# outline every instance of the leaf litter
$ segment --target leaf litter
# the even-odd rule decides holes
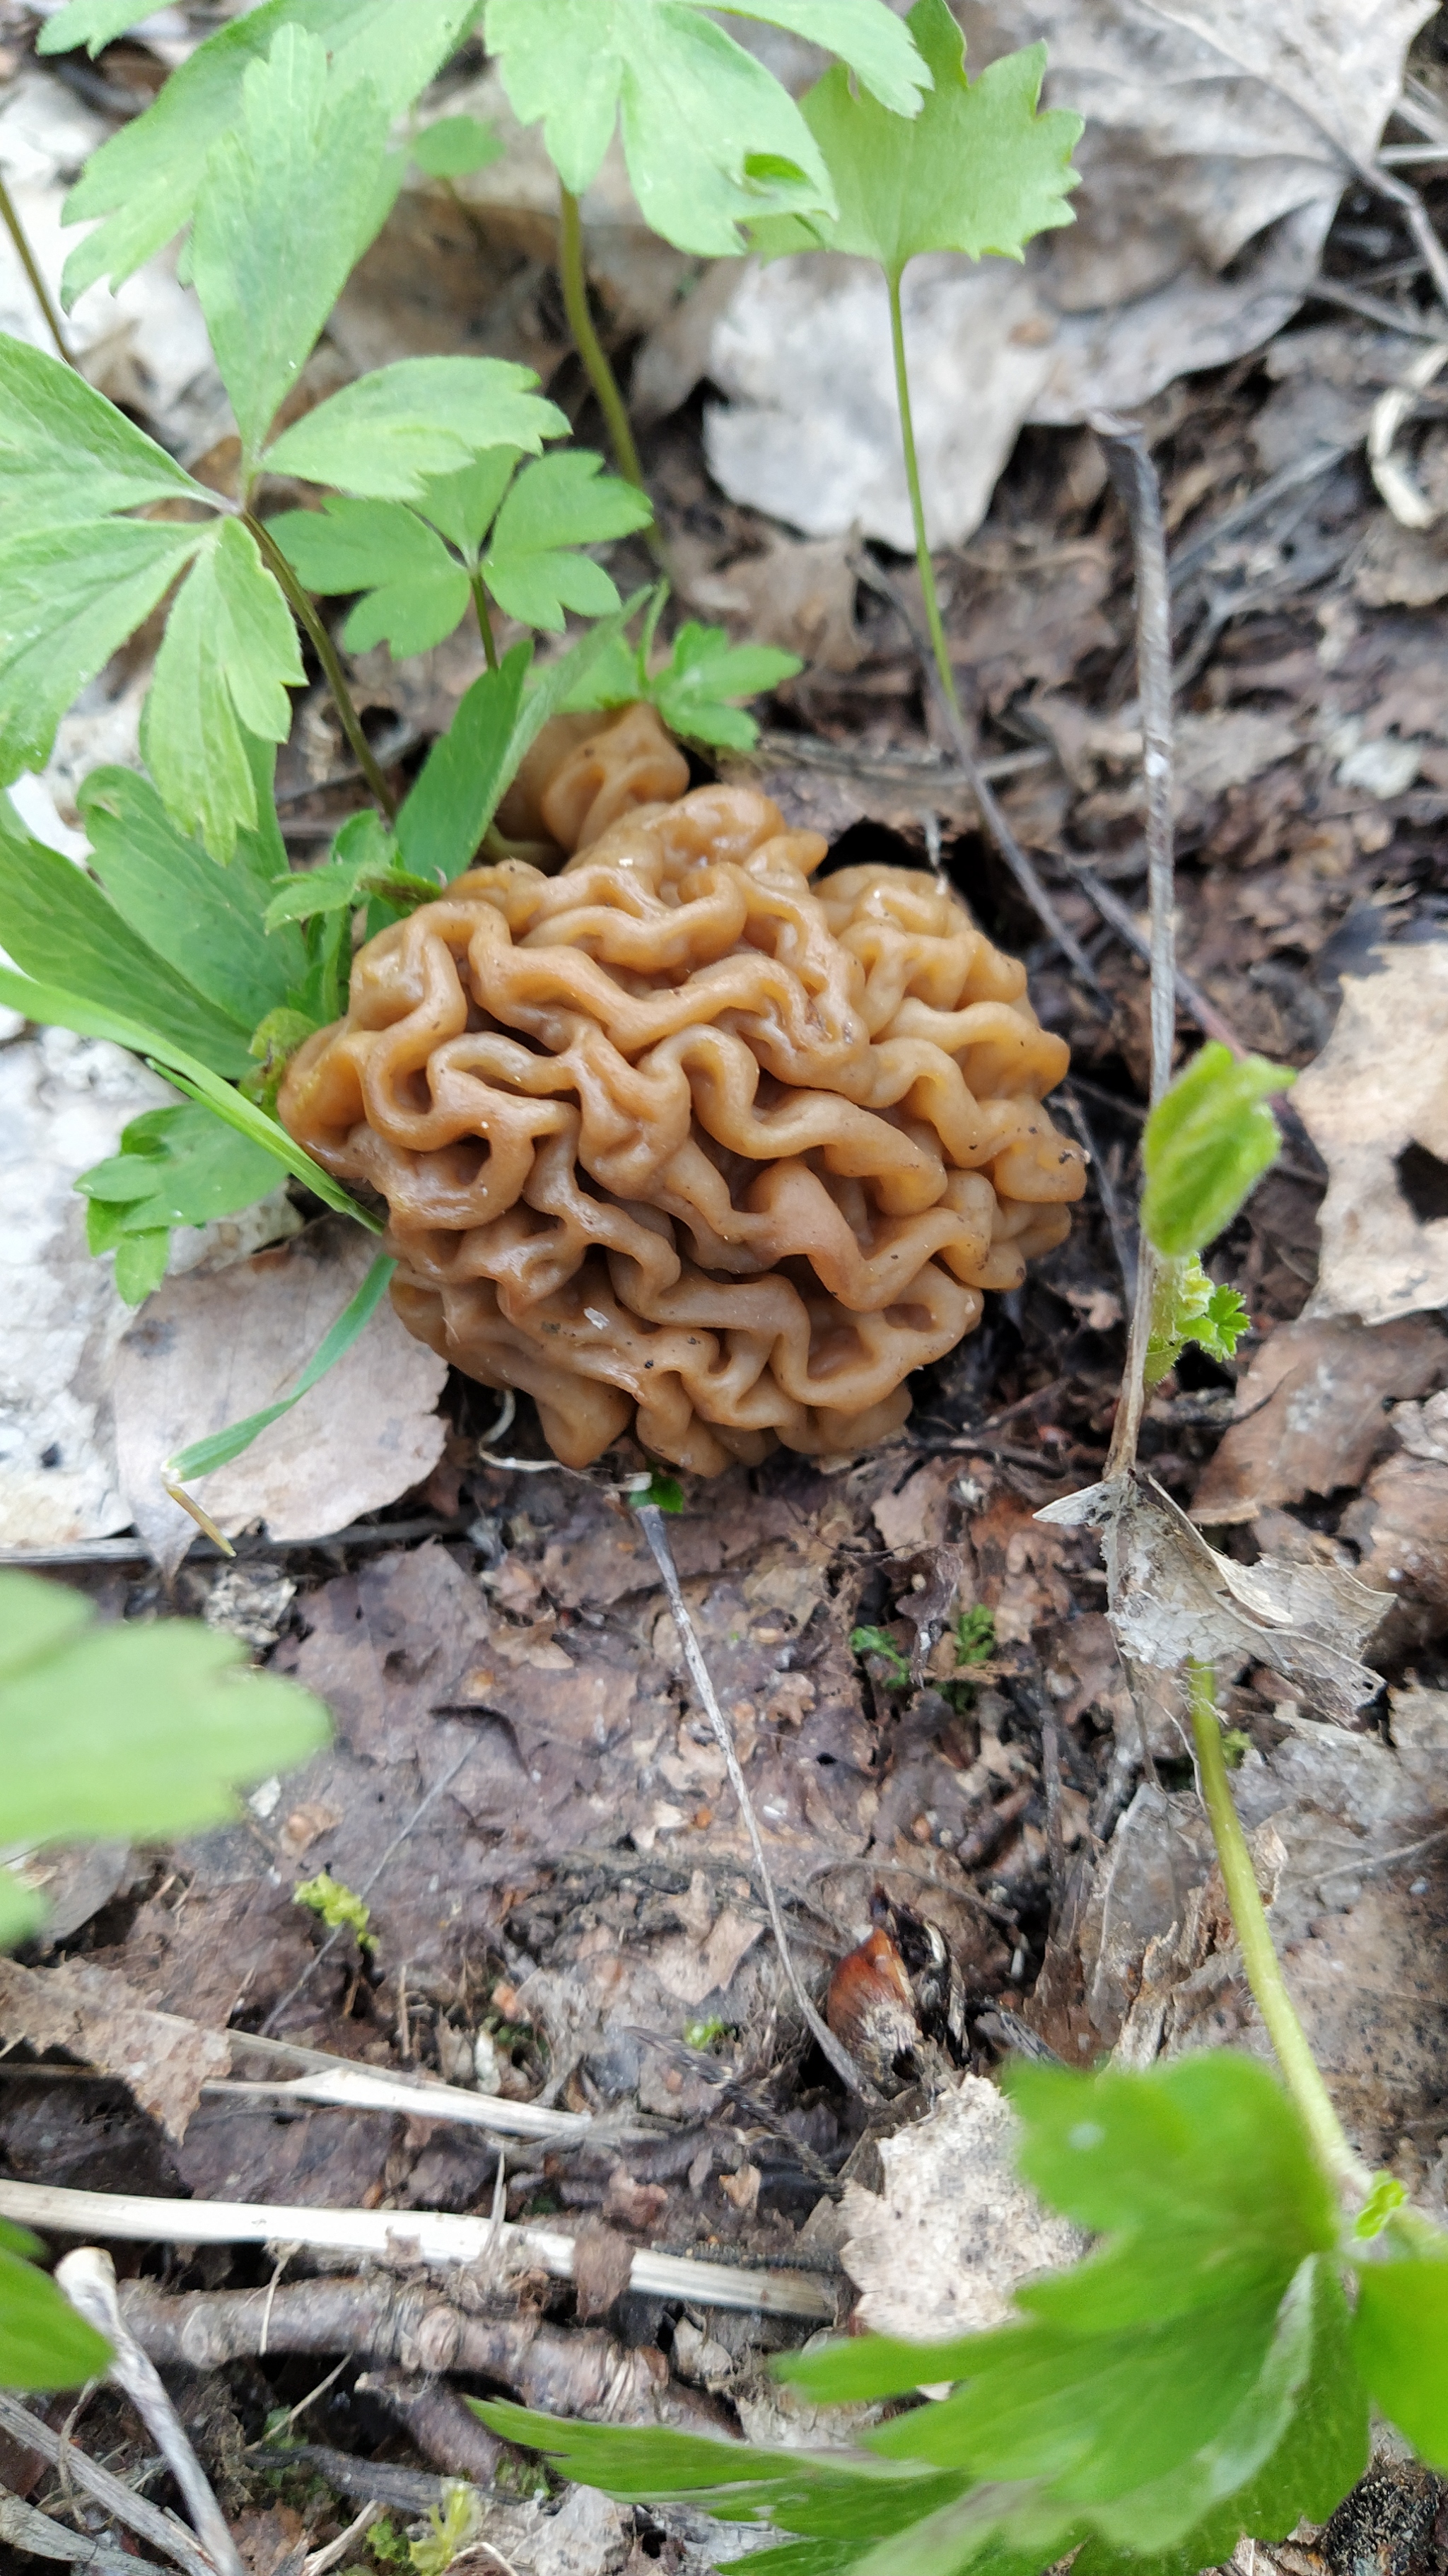
[[[945,253],[906,277],[925,446],[957,433],[938,463],[951,652],[1007,812],[1116,1001],[1103,1025],[1044,951],[1031,964],[1043,1017],[1069,1034],[1101,1190],[1054,1261],[922,1384],[908,1437],[840,1477],[786,1461],[724,1478],[670,1527],[687,1599],[765,1828],[797,1959],[815,1992],[872,1930],[879,1891],[940,1931],[964,1991],[966,2062],[865,2117],[808,2052],[773,1953],[742,1833],[641,1533],[620,1500],[572,1479],[480,1465],[475,1400],[419,1387],[385,1494],[367,1366],[334,1421],[228,1504],[228,1527],[264,1526],[235,1574],[193,1549],[174,1590],[329,1699],[338,1736],[303,1772],[255,1791],[243,1822],[79,1881],[59,1943],[10,1976],[44,1981],[0,2098],[0,2144],[18,2177],[114,2190],[488,2214],[498,2144],[437,2120],[207,2091],[178,2135],[187,2083],[228,2028],[618,2124],[616,2136],[506,2147],[506,2215],[755,2267],[805,2265],[847,2302],[880,2201],[1012,2044],[1139,2065],[1225,2037],[1262,2052],[1170,1709],[1145,1685],[1145,1745],[1107,1621],[1094,1539],[1035,1512],[1100,1480],[1119,1375],[1124,1286],[1104,1194],[1133,1199],[1147,1045],[1139,970],[1096,911],[1078,861],[1136,914],[1142,901],[1126,540],[1080,417],[1093,400],[1145,401],[1179,570],[1181,961],[1242,1042],[1305,1070],[1286,1160],[1211,1258],[1255,1318],[1243,1369],[1187,1359],[1147,1411],[1140,1504],[1120,1543],[1148,1565],[1156,1609],[1130,1643],[1150,1661],[1182,1604],[1220,1626],[1230,1720],[1249,1740],[1236,1785],[1303,2017],[1355,2136],[1431,2202],[1440,2195],[1448,1441],[1439,1421],[1442,1015],[1432,1005],[1448,751],[1441,687],[1444,591],[1391,554],[1360,442],[1416,350],[1412,235],[1386,199],[1340,203],[1352,155],[1370,155],[1421,11],[1254,16],[1120,5],[1107,12],[1093,97],[1055,11],[1051,100],[1093,115],[1076,228],[966,281]],[[689,610],[805,653],[811,668],[775,702],[767,782],[792,818],[919,858],[928,813],[987,924],[1021,949],[1033,938],[932,727],[901,621],[859,578],[856,527],[898,537],[893,427],[871,411],[878,293],[837,260],[702,270],[637,230],[621,169],[594,181],[595,288],[659,413],[650,455]],[[550,228],[533,143],[503,111],[504,156],[449,186],[417,170],[308,371],[313,397],[367,365],[466,348],[548,368]],[[589,2324],[564,2283],[505,2290],[494,2385],[561,2410],[587,2407],[587,2368],[702,2387],[755,2433],[759,2357],[794,2330],[702,2305],[614,2296]],[[205,2374],[212,2465],[315,2541],[333,2527],[297,2471],[269,2486],[239,2447],[324,2375],[337,2350],[257,2349],[272,2259],[240,2249],[176,2268],[184,2296],[251,2301],[250,2390]],[[154,1461],[115,1481],[117,1301],[55,1371],[57,1400],[87,1407],[49,1520],[41,1438],[8,1543],[87,1541],[136,1525]],[[391,2401],[364,2393],[356,2362],[298,2425],[336,2476],[451,2463],[404,2346]],[[484,2527],[518,2571],[612,2566],[660,2524],[610,2506],[597,2529],[492,2498]],[[168,390],[165,288],[130,333],[123,390],[142,422],[194,465],[212,442],[204,384]],[[226,1275],[162,1289],[196,1367],[170,1446],[243,1409],[207,1383],[235,1338]],[[356,805],[345,754],[305,703],[282,769],[302,852]],[[439,648],[413,666],[368,656],[379,713],[425,738],[473,678]],[[375,1956],[291,1902],[324,1869],[370,1908]],[[147,1617],[165,1597],[154,1574],[99,1565],[84,1575],[107,1609]],[[1324,1669],[1300,1635],[1326,1599],[1378,1631]],[[469,57],[443,77],[428,112],[496,112],[499,79]],[[828,407],[839,470],[800,483],[800,402]],[[857,1626],[887,1634],[923,1683],[897,1695],[847,1644]],[[1245,44],[1225,157],[1203,154],[1201,107]],[[988,1610],[996,1644],[975,1678],[950,1660],[953,1616]],[[1398,442],[1422,489],[1436,489],[1432,416],[1409,410]],[[295,1319],[245,1401],[268,1401],[314,1341]],[[1122,191],[1147,187],[1172,221],[1113,230]],[[128,675],[114,667],[83,726],[121,723]],[[1345,26],[1368,43],[1344,94],[1326,78]],[[322,2276],[295,2256],[274,2295],[316,2305]],[[149,2015],[200,2033],[169,2075]],[[1146,52],[1184,76],[1138,115]],[[304,1543],[362,1518],[371,1543],[326,1554]],[[1442,85],[1438,28],[1427,27],[1410,76]],[[720,392],[704,433],[684,397],[702,373]],[[33,117],[73,96],[32,65]],[[69,1074],[46,1063],[42,1109],[58,1125]],[[543,2398],[521,2359],[528,2337],[559,2375]],[[790,383],[770,370],[780,314],[792,317]],[[1261,487],[1322,449],[1317,472],[1264,500]],[[21,1088],[39,1080],[17,1037],[0,1060]],[[878,2277],[898,2291],[903,2257],[885,2234]],[[693,2565],[684,2517],[662,2545]],[[52,1309],[78,1316],[75,1265]],[[941,2295],[970,2291],[968,2247]]]

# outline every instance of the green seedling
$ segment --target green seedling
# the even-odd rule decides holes
[[[711,2049],[721,2040],[730,2035],[730,2026],[717,2017],[694,2020],[686,2026],[683,2034],[684,2044],[692,2049],[703,2052]]]
[[[676,1477],[656,1469],[651,1474],[647,1485],[630,1494],[629,1499],[632,1506],[653,1505],[663,1512],[673,1515],[681,1514],[686,1504],[682,1486]]]
[[[849,1642],[851,1652],[859,1657],[873,1656],[885,1667],[883,1678],[885,1688],[892,1689],[909,1688],[911,1677],[909,1664],[887,1632],[876,1626],[859,1626],[852,1631]]]
[[[237,1813],[236,1788],[298,1763],[328,1739],[326,1710],[295,1683],[246,1671],[243,1647],[196,1621],[102,1627],[83,1596],[25,1573],[0,1570],[0,1737],[7,1751],[0,1791],[0,1847],[16,1853],[83,1841],[150,1840],[215,1824]],[[70,2387],[104,2372],[110,2350],[34,2265],[37,2243],[18,2229],[0,2225],[0,2384],[13,2389]],[[11,1947],[40,1929],[46,1905],[11,1869],[0,1867],[0,1947]]]
[[[376,1937],[370,1930],[370,1908],[356,1892],[324,1870],[312,1879],[299,1884],[293,1891],[293,1902],[313,1912],[329,1931],[352,1930],[360,1950],[374,1955],[378,1946]]]
[[[967,1667],[988,1662],[996,1652],[996,1633],[993,1613],[984,1604],[978,1604],[959,1614],[952,1633],[958,1667]]]
[[[1281,1149],[1280,1131],[1265,1102],[1295,1079],[1291,1070],[1251,1055],[1235,1060],[1226,1046],[1213,1042],[1202,1049],[1159,1100],[1144,1129],[1142,1229],[1158,1255],[1144,1380],[1150,1388],[1168,1373],[1189,1341],[1217,1360],[1231,1359],[1251,1320],[1236,1291],[1210,1281],[1198,1252],[1226,1229]]]

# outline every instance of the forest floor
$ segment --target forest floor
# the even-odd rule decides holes
[[[623,1496],[586,1477],[485,1463],[479,1446],[544,1463],[531,1408],[496,1442],[494,1396],[451,1377],[418,1479],[382,1503],[325,1479],[299,1536],[243,1535],[234,1565],[199,1543],[168,1581],[104,1502],[41,1553],[113,1616],[200,1612],[327,1700],[337,1735],[304,1772],[257,1791],[239,1825],[166,1851],[64,1855],[50,1874],[53,1934],[0,1983],[0,2158],[11,2177],[94,2191],[380,2213],[475,2213],[574,2237],[573,2280],[528,2259],[400,2276],[313,2249],[116,2241],[121,2272],[149,2285],[154,2350],[190,2316],[210,2359],[172,2382],[257,2576],[298,2569],[371,2499],[403,2528],[459,2473],[492,2491],[483,2530],[521,2576],[704,2563],[695,2525],[576,2497],[556,2515],[457,2404],[459,2390],[803,2437],[761,2375],[769,2351],[853,2310],[867,2193],[908,2198],[897,2146],[957,2066],[989,2074],[1014,2045],[1135,2064],[1212,2036],[1262,2046],[1220,1905],[1184,1742],[1165,1708],[1139,1724],[1106,1621],[1098,1541],[1034,1515],[1101,1472],[1121,1379],[1148,1054],[1146,969],[1126,937],[1144,907],[1129,534],[1088,429],[1026,428],[977,533],[940,559],[953,661],[1005,811],[1095,968],[1104,1006],[1043,939],[934,736],[909,629],[869,575],[900,563],[852,537],[804,540],[723,495],[707,469],[699,392],[645,433],[645,461],[686,609],[794,646],[808,668],[767,705],[754,777],[841,859],[920,861],[937,822],[944,865],[1073,1051],[1061,1111],[1092,1157],[1070,1240],[917,1385],[909,1425],[881,1450],[827,1472],[787,1453],[687,1489],[669,1528],[685,1592],[762,1822],[798,1965],[815,1993],[876,1920],[911,1954],[917,1918],[944,1936],[955,2014],[917,1978],[920,2027],[875,2061],[887,2108],[853,2101],[798,2021],[733,1800],[642,1533]],[[1183,1049],[1212,1027],[1313,1076],[1277,1167],[1211,1259],[1254,1319],[1234,1367],[1188,1356],[1147,1409],[1142,1463],[1231,1557],[1348,1567],[1393,1599],[1370,1654],[1386,1685],[1355,1731],[1325,1723],[1265,1664],[1231,1675],[1224,1705],[1249,1743],[1236,1782],[1304,2018],[1348,2124],[1371,2159],[1441,2204],[1448,2142],[1448,1396],[1448,871],[1448,522],[1406,527],[1374,486],[1364,441],[1439,323],[1392,205],[1349,193],[1326,245],[1322,286],[1264,349],[1174,384],[1145,410],[1174,564],[1179,692],[1179,959],[1202,1007],[1181,1010]],[[505,2144],[481,2125],[236,2089],[306,2074],[307,2057],[247,2050],[249,2036],[571,2117]],[[66,1155],[65,1119],[131,1101],[97,1049],[10,1030],[0,1060],[34,1162]],[[413,764],[472,672],[452,646],[405,666],[367,656],[356,680],[387,756]],[[27,55],[33,20],[0,11],[12,89],[94,125],[164,74],[166,47],[117,46],[68,89]],[[321,847],[358,797],[317,695],[282,758],[297,857]],[[627,2284],[651,2252],[814,2287],[813,2322]],[[372,256],[368,361],[416,344],[385,316],[452,274],[415,211]],[[550,390],[584,416],[543,260],[493,241],[510,332],[558,362]],[[51,794],[124,733],[135,654],[73,725]],[[1448,495],[1448,425],[1420,390],[1396,435],[1400,460],[1437,508]],[[77,2444],[131,2474],[140,2458],[125,2408],[102,2393],[75,2426]],[[292,1901],[323,1870],[371,1909],[364,1942]],[[167,375],[161,291],[130,339],[138,412]],[[87,1993],[90,2066],[66,2062],[45,2017]],[[3,2482],[53,2503],[55,2476],[0,2434]],[[950,1622],[977,1606],[991,1615],[983,1660],[957,1664]],[[206,1354],[206,1270],[162,1294],[192,1297]],[[850,1650],[861,1625],[887,1633],[897,1659]],[[970,2266],[944,2212],[935,2263]],[[6,1522],[11,1554],[37,1561],[34,1532]],[[434,2324],[399,2313],[421,2277]],[[436,2320],[466,2314],[461,2360]]]

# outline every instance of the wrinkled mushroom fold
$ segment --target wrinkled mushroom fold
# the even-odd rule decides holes
[[[411,1331],[478,1381],[532,1394],[555,1455],[583,1467],[632,1426],[648,1452],[701,1475],[762,1457],[776,1442],[815,1458],[852,1453],[897,1429],[910,1411],[904,1380],[975,1328],[986,1290],[1016,1287],[1029,1260],[1061,1242],[1085,1180],[1079,1148],[1055,1131],[1040,1103],[1068,1068],[1065,1042],[1038,1026],[1021,965],[994,950],[961,903],[927,874],[871,863],[810,883],[827,850],[818,834],[788,829],[766,796],[734,785],[656,796],[688,773],[649,710],[630,709],[612,725],[557,738],[514,798],[516,819],[574,852],[558,875],[514,859],[468,872],[438,900],[372,938],[355,958],[348,1016],[299,1050],[280,1098],[285,1125],[329,1171],[386,1199],[397,1311]]]

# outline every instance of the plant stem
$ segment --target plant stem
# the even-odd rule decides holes
[[[904,335],[901,289],[903,270],[896,268],[885,271],[889,298],[898,412],[915,534],[916,554],[929,636],[941,685],[952,708],[960,709],[939,604],[928,541],[914,430]]]
[[[0,177],[0,214],[42,313],[60,359],[78,372],[77,363],[68,343],[62,324],[17,211],[2,177]]]
[[[622,477],[644,493],[647,489],[622,390],[594,325],[589,307],[579,200],[560,182],[559,272],[569,329],[605,422],[616,466]],[[643,534],[659,564],[666,563],[661,532],[653,524]]]
[[[474,568],[470,575],[470,584],[488,670],[495,671],[500,667],[485,586],[480,569]]]
[[[347,741],[373,795],[390,821],[395,817],[398,803],[377,761],[363,729],[333,641],[287,559],[274,542],[264,524],[248,510],[242,513],[244,522],[314,648],[338,712]]]
[[[1320,2165],[1336,2188],[1359,2201],[1371,2187],[1372,2177],[1344,2133],[1292,2001],[1272,1939],[1251,1857],[1230,1789],[1210,1669],[1195,1662],[1189,1666],[1190,1707],[1201,1794],[1208,1815],[1231,1914],[1249,1984],[1288,2089],[1309,2134]]]

